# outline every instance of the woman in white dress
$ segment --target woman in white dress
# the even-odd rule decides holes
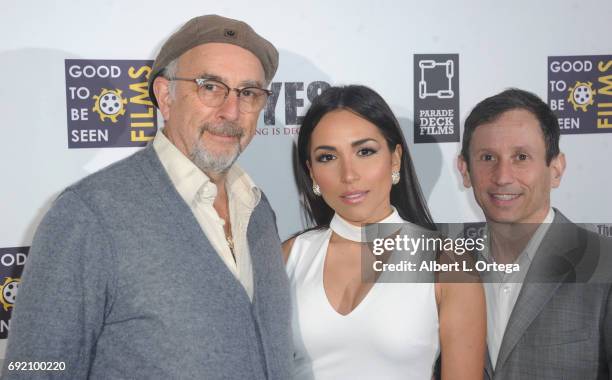
[[[371,223],[401,223],[417,230],[435,229],[423,196],[398,122],[387,104],[375,91],[363,86],[330,87],[316,98],[304,118],[298,140],[297,182],[304,197],[304,209],[315,227],[285,242],[283,246],[293,300],[294,378],[323,380],[366,379],[432,379],[435,361],[441,353],[441,379],[481,379],[483,375],[486,320],[483,291],[480,283],[388,283],[380,281],[362,282],[361,226]]]

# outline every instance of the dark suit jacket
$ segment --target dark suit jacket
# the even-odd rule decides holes
[[[486,365],[486,377],[495,380],[533,379],[544,380],[574,379],[587,380],[612,379],[612,241],[577,226],[555,209],[555,217],[535,256],[507,325],[494,371],[489,358]]]

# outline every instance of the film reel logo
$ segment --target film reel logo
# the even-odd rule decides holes
[[[596,90],[592,88],[592,82],[586,82],[576,81],[575,85],[569,88],[567,101],[573,105],[574,111],[577,111],[579,107],[583,112],[587,112],[587,107],[594,104],[594,97],[596,93]]]
[[[122,91],[118,89],[108,89],[102,88],[101,94],[93,96],[95,104],[92,110],[98,114],[102,122],[109,118],[113,124],[117,122],[117,117],[124,115],[126,111],[125,106],[128,101],[122,98]]]
[[[20,278],[6,277],[3,284],[0,287],[0,301],[5,311],[7,311],[14,306],[20,282]]]

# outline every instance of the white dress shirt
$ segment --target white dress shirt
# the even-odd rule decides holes
[[[236,163],[231,167],[227,174],[225,187],[227,192],[235,259],[229,247],[224,230],[225,221],[218,214],[213,205],[217,192],[217,187],[204,172],[203,172],[172,143],[160,129],[153,140],[153,147],[170,178],[178,193],[191,209],[203,232],[228,268],[242,285],[251,300],[253,296],[253,271],[246,233],[251,214],[261,199],[261,192],[246,173]]]
[[[554,212],[551,208],[541,225],[537,229],[523,251],[514,262],[519,264],[520,270],[509,274],[501,272],[498,279],[485,280],[484,287],[486,299],[487,313],[487,344],[493,368],[494,370],[506,327],[522,287],[523,282],[533,259],[548,229],[554,218]],[[495,261],[486,248],[482,254],[486,261],[491,262]]]

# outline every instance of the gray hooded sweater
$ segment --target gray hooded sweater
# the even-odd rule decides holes
[[[242,286],[225,265],[207,239],[189,208],[176,191],[151,145],[145,149],[82,180],[64,191],[43,219],[36,233],[24,272],[11,322],[3,378],[126,379],[289,379],[292,354],[289,323],[290,305],[288,285],[282,261],[274,214],[264,195],[252,214],[247,232],[254,273],[254,298],[252,304]],[[16,361],[65,362],[65,371],[8,371],[7,364]]]

